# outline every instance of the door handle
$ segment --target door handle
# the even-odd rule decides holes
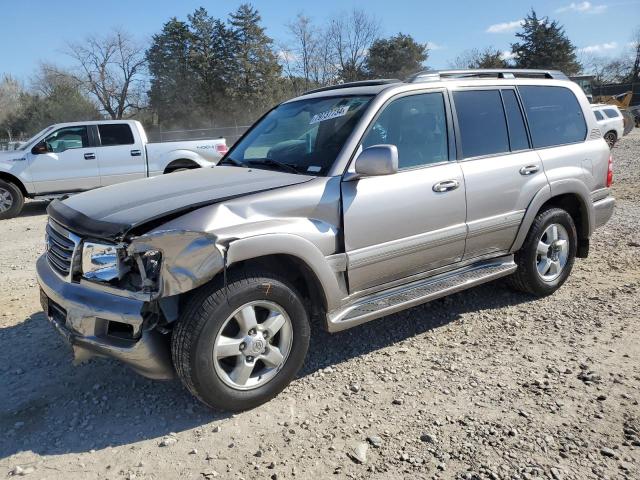
[[[95,160],[96,158],[95,153],[85,153],[84,155],[84,159],[87,160]]]
[[[539,171],[539,169],[540,169],[538,165],[527,165],[520,168],[519,173],[522,175],[531,175]]]
[[[457,180],[449,180],[445,181],[442,181],[437,183],[433,185],[432,190],[439,193],[454,190],[458,188],[460,184]]]
[[[131,156],[141,156],[141,150],[137,150],[137,149],[135,150],[131,150],[130,152]]]

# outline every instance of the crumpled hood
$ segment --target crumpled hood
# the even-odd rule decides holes
[[[90,232],[97,236],[112,236],[144,223],[170,215],[244,195],[305,182],[314,177],[285,173],[276,171],[225,166],[197,169],[117,184],[72,196],[62,202],[55,202],[51,204],[49,212],[52,217],[77,233]],[[104,230],[105,235],[99,235],[100,230]]]

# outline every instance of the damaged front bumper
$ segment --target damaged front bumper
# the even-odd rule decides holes
[[[171,360],[168,338],[157,331],[144,329],[144,314],[149,304],[141,299],[123,296],[93,288],[83,284],[65,281],[51,269],[45,254],[38,259],[36,267],[38,281],[41,288],[41,303],[46,316],[67,341],[72,345],[76,359],[81,360],[94,356],[106,356],[120,360],[145,377],[156,379],[169,379],[174,377],[175,373]]]

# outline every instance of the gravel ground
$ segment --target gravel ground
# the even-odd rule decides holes
[[[614,151],[616,210],[613,220],[595,234],[589,259],[578,261],[567,284],[550,298],[536,299],[510,291],[498,281],[334,335],[314,331],[307,363],[301,375],[278,398],[255,410],[236,415],[210,411],[193,400],[178,382],[152,382],[137,376],[116,362],[100,358],[74,368],[70,351],[45,320],[39,306],[33,265],[43,246],[45,204],[30,202],[21,217],[0,224],[0,474],[47,478],[194,478],[342,478],[569,479],[640,478],[640,329],[638,318],[640,303],[640,132],[636,131],[621,141]]]

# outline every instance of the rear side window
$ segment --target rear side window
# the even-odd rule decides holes
[[[514,90],[502,90],[502,95],[509,131],[510,146],[512,151],[525,150],[529,148],[529,142],[521,109]]]
[[[619,113],[614,109],[603,109],[604,112],[608,118],[615,118],[619,117]]]
[[[595,116],[598,121],[604,120],[604,118],[601,112],[597,110],[594,111]]]
[[[134,138],[130,126],[127,124],[105,124],[103,125],[98,125],[99,132],[102,146],[129,145],[134,143]]]
[[[457,91],[453,93],[458,124],[460,129],[462,150],[464,158],[509,152],[509,142],[506,122],[499,90],[474,90],[472,91]]]
[[[546,86],[519,86],[519,90],[526,110],[534,148],[540,148],[581,142],[585,140],[587,128],[581,107],[572,91],[564,87]]]

